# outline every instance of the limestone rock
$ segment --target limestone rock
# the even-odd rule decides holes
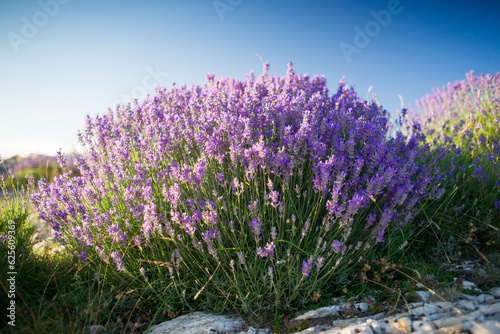
[[[498,321],[485,321],[487,322],[479,323],[474,323],[472,327],[469,329],[472,334],[496,334],[500,333],[500,322]]]
[[[462,285],[464,289],[476,289],[477,287],[473,282],[465,281],[466,280],[462,281]]]
[[[440,328],[452,326],[459,324],[466,321],[472,320],[471,317],[467,316],[456,316],[454,317],[449,317],[440,319],[433,321],[434,325],[438,328]]]
[[[355,309],[361,312],[365,312],[369,309],[369,305],[366,303],[359,303],[355,304]]]
[[[430,321],[424,318],[420,320],[416,320],[412,321],[412,327],[413,331],[418,332],[416,331],[425,332],[432,332],[436,327],[433,322]]]
[[[445,327],[440,328],[434,331],[435,334],[453,334],[457,333],[466,332],[472,327],[472,323],[469,321],[467,321],[462,323],[451,326]]]
[[[477,296],[465,294],[461,294],[460,297],[460,299],[465,300],[472,301],[476,301],[478,300]]]
[[[416,293],[419,299],[423,302],[429,302],[431,299],[433,294],[429,291],[416,291]]]
[[[309,311],[293,319],[292,321],[298,321],[309,318],[317,318],[324,317],[332,315],[335,315],[342,311],[343,311],[344,307],[341,305],[335,305],[337,306],[332,306],[324,307],[314,310]]]
[[[399,317],[393,321],[388,324],[393,327],[402,332],[406,333],[410,333],[411,331],[411,320],[407,317]]]
[[[468,312],[476,310],[476,308],[478,305],[477,301],[472,301],[460,300],[454,304],[454,306],[462,310],[468,311]]]
[[[491,289],[488,293],[496,298],[500,298],[500,287],[495,287]]]
[[[417,316],[421,316],[430,315],[441,312],[441,309],[438,307],[431,304],[425,304],[424,306],[415,308],[410,311],[412,315]]]
[[[483,315],[489,315],[496,314],[500,314],[500,302],[497,303],[480,307],[478,311]]]
[[[194,312],[162,323],[151,327],[145,334],[203,334],[212,332],[219,333],[236,332],[242,330],[244,327],[244,321],[238,317],[233,316],[208,314],[203,312]]]

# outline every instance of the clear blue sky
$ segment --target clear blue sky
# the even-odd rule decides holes
[[[391,113],[400,108],[399,94],[403,97],[405,106],[432,92],[432,88],[463,79],[468,71],[493,74],[500,71],[500,3],[496,1],[444,1],[440,2],[400,0],[378,1],[333,0],[329,1],[197,0],[156,1],[70,0],[0,0],[0,155],[7,156],[35,153],[54,155],[60,147],[67,152],[78,148],[76,132],[84,127],[84,115],[104,113],[118,102],[125,102],[153,90],[157,83],[169,87],[171,83],[202,84],[208,73],[244,79],[250,70],[260,73],[262,65],[257,53],[270,64],[270,74],[284,75],[289,61],[293,61],[296,73],[325,74],[330,90],[335,92],[339,80],[344,76],[349,85],[354,85],[359,95],[365,97],[370,86],[381,104]],[[372,13],[381,13],[378,23]],[[359,30],[368,37],[369,41],[360,37]]]

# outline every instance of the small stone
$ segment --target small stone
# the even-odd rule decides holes
[[[440,319],[433,321],[434,325],[438,328],[448,327],[456,325],[464,322],[467,321],[474,320],[470,318],[472,317],[466,316],[457,316],[453,317],[448,317]]]
[[[472,327],[472,323],[469,321],[467,321],[456,325],[445,327],[440,328],[435,330],[433,334],[453,334],[457,333],[466,332]]]
[[[270,334],[271,332],[271,330],[267,329],[258,329],[257,332],[257,334]]]
[[[489,294],[485,294],[485,297],[484,304],[490,304],[495,303],[496,300],[495,297]]]
[[[255,327],[250,326],[247,332],[247,334],[257,334],[257,329],[253,328]]]
[[[304,319],[311,318],[315,318],[326,317],[330,315],[335,315],[337,314],[344,309],[344,306],[340,305],[336,305],[338,306],[330,306],[324,307],[314,310],[309,311],[293,319],[292,321],[300,321]]]
[[[242,319],[238,317],[225,315],[215,315],[202,312],[194,312],[162,323],[151,327],[146,334],[175,333],[183,333],[190,334],[214,331],[219,332],[237,332],[244,328],[244,323]]]
[[[478,310],[481,314],[479,315],[487,315],[496,314],[500,314],[500,302],[498,303],[497,303],[489,305],[485,305],[481,306]]]
[[[424,306],[424,303],[422,302],[411,302],[413,303],[409,303],[408,306],[409,309],[413,309],[415,308]]]
[[[438,307],[431,304],[425,304],[424,306],[415,308],[415,309],[410,310],[410,313],[413,315],[418,316],[422,316],[429,315],[442,312],[442,310]]]
[[[472,334],[492,334],[496,333],[496,334],[500,333],[500,321],[485,321],[487,322],[479,323],[474,323],[472,327],[469,329]]]
[[[478,304],[476,301],[472,301],[460,300],[453,305],[461,310],[470,311],[468,312],[476,310],[476,308]]]
[[[410,333],[411,331],[411,320],[407,317],[400,317],[402,318],[398,318],[395,322],[388,324],[391,326],[405,333]]]
[[[432,332],[436,327],[433,322],[430,321],[424,318],[420,320],[416,320],[412,321],[412,327],[413,331]]]
[[[359,311],[360,312],[365,312],[369,309],[369,305],[366,303],[358,303],[356,304],[355,305],[355,309]]]
[[[299,332],[295,332],[294,334],[305,334],[322,333],[326,333],[324,332],[332,328],[332,326],[327,324],[323,324],[325,325],[314,326],[316,327],[311,327]],[[271,332],[272,331],[268,332],[271,333]]]
[[[464,294],[461,294],[460,297],[460,299],[471,301],[477,301],[477,296]]]
[[[488,293],[496,298],[500,298],[500,287],[495,287],[491,289],[490,290]]]
[[[453,309],[453,305],[451,303],[447,302],[436,302],[432,305],[439,307],[443,312],[447,312],[452,310]]]
[[[463,288],[466,289],[476,289],[477,287],[473,282],[465,281],[465,279],[462,283]]]
[[[397,329],[382,322],[376,320],[370,319],[366,320],[366,324],[370,326],[374,334],[403,334],[405,333]]]
[[[440,319],[446,318],[447,317],[456,316],[457,314],[456,309],[453,310],[449,312],[438,313],[426,316],[423,318],[421,319],[425,319],[430,321],[434,321]],[[462,313],[462,312],[458,310],[461,315]]]
[[[423,302],[429,302],[431,300],[432,294],[430,291],[416,291],[416,293],[419,299]]]
[[[101,325],[94,325],[90,326],[90,334],[94,334],[103,333],[105,332],[105,327]]]
[[[376,320],[375,320],[370,319],[366,321],[366,325],[367,323],[371,328],[374,334],[384,334],[385,332],[384,328],[388,327],[387,326],[386,324],[382,323],[381,323]]]
[[[360,324],[362,325],[351,326],[338,330],[329,330],[325,332],[322,333],[326,334],[332,334],[336,333],[343,334],[374,334],[371,327],[369,325],[365,324]]]

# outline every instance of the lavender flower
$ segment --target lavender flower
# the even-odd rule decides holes
[[[259,247],[257,249],[257,253],[261,258],[268,257],[272,258],[274,255],[275,246],[273,242],[269,243],[265,243],[267,244],[263,247],[265,248]]]
[[[119,250],[118,250],[111,252],[110,255],[116,265],[117,271],[125,271],[125,266],[123,261],[122,256]]]
[[[306,277],[308,277],[312,268],[312,263],[313,257],[311,256],[307,262],[305,261],[302,262],[302,275]]]

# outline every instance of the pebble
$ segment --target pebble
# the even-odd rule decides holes
[[[462,310],[468,311],[472,311],[476,310],[476,305],[477,307],[478,303],[479,302],[475,301],[461,300],[455,303],[454,302],[454,306]]]
[[[496,287],[492,288],[489,292],[489,294],[496,298],[500,298],[500,287]]]
[[[416,293],[419,298],[422,302],[429,302],[431,299],[433,295],[430,291],[416,291]]]

